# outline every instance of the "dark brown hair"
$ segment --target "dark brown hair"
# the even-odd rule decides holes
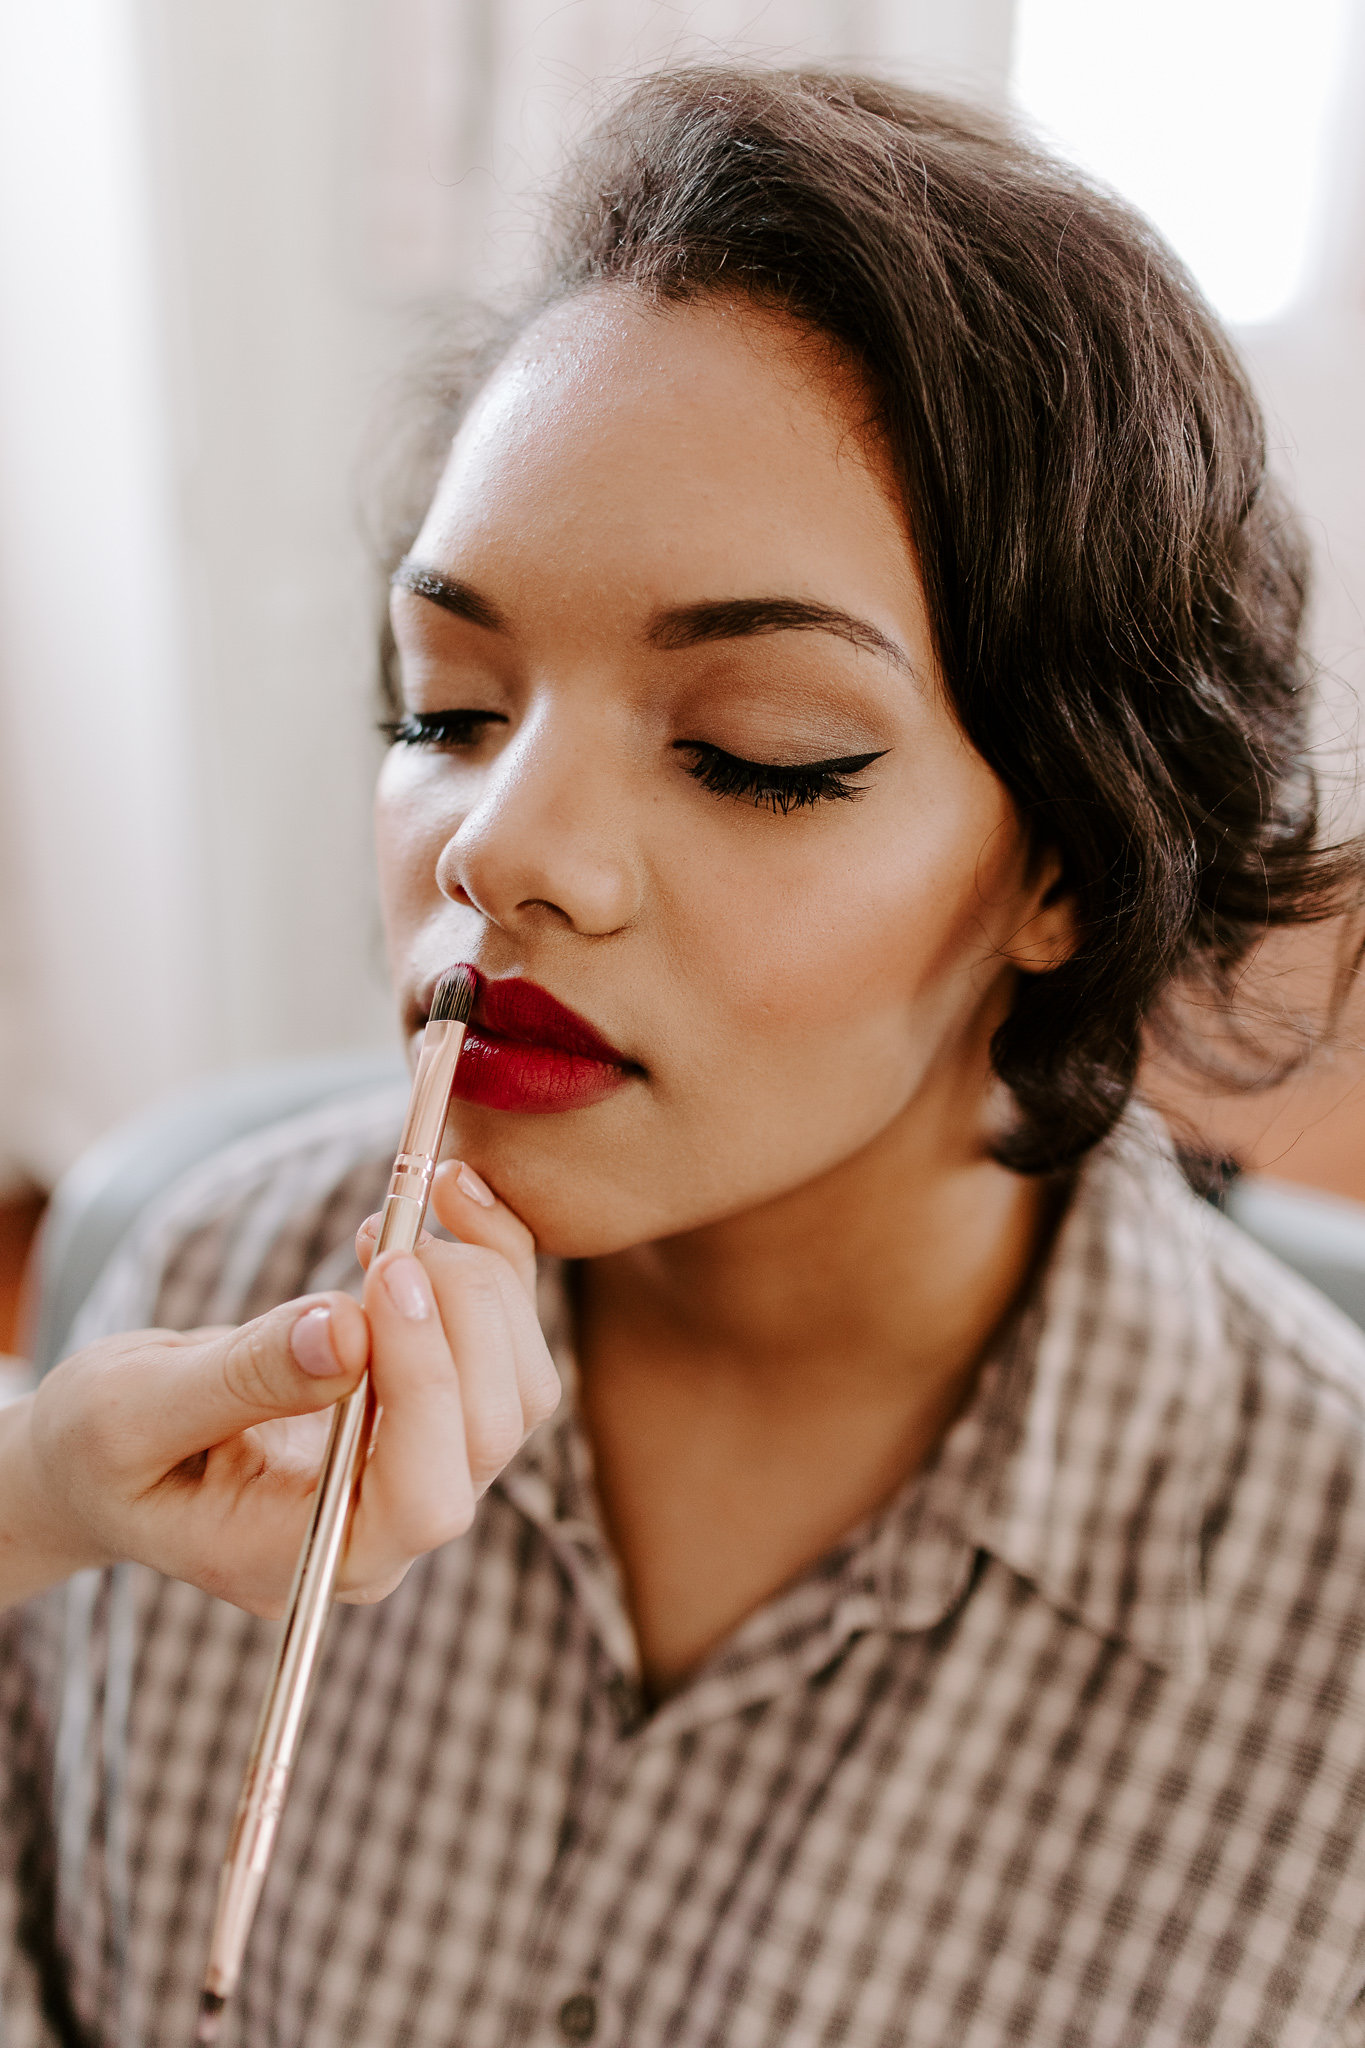
[[[1227,338],[1180,264],[1139,215],[1046,156],[1004,121],[952,100],[840,73],[708,67],[661,73],[640,84],[580,151],[557,197],[542,286],[491,352],[546,304],[606,283],[631,288],[665,308],[709,294],[744,294],[830,338],[861,371],[905,495],[947,685],[965,734],[1008,788],[1039,844],[1057,849],[1079,912],[1080,948],[1061,968],[1025,978],[991,1050],[1019,1114],[999,1156],[1024,1173],[1064,1169],[1108,1132],[1132,1093],[1146,1027],[1178,977],[1228,1001],[1233,976],[1267,928],[1325,918],[1342,905],[1360,874],[1356,850],[1318,851],[1318,796],[1308,761],[1309,679],[1300,640],[1307,563],[1299,528],[1267,478],[1261,414]]]

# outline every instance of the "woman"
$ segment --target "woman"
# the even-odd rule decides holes
[[[1266,926],[1323,916],[1353,896],[1354,857],[1315,852],[1296,531],[1265,485],[1257,410],[1207,308],[1143,224],[983,116],[944,101],[832,76],[702,71],[648,81],[590,146],[564,191],[544,286],[475,365],[452,404],[445,469],[393,580],[396,698],[376,814],[390,956],[409,1035],[454,959],[482,977],[435,1210],[455,1239],[370,1263],[359,1303],[345,1291],[394,1147],[395,1102],[309,1117],[212,1162],[144,1221],[88,1317],[83,1349],[5,1422],[0,1556],[12,1600],[78,1573],[62,1600],[15,1606],[3,1666],[9,1731],[7,2023],[15,2040],[182,2043],[191,2031],[216,1874],[316,1455],[316,1417],[370,1362],[384,1411],[318,1697],[229,2041],[425,2048],[565,2040],[643,2045],[1365,2042],[1363,1346],[1354,1331],[1187,1192],[1157,1121],[1131,1102],[1143,1034],[1176,988],[1223,992]]]

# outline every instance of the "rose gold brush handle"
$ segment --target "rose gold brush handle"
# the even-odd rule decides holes
[[[278,1650],[245,1776],[221,1877],[204,1989],[204,2012],[196,2040],[213,2040],[204,2018],[216,2018],[234,1991],[268,1865],[302,1730],[323,1633],[343,1553],[357,1481],[370,1433],[369,1375],[335,1410],[310,1521],[301,1551]]]
[[[250,1755],[222,1873],[195,2041],[199,2044],[215,2041],[225,2005],[235,1989],[268,1866],[304,1723],[324,1629],[343,1555],[373,1422],[373,1400],[367,1373],[352,1393],[336,1405],[308,1526],[299,1556],[277,1653]],[[390,1249],[413,1250],[421,1233],[473,990],[470,976],[461,1015],[436,1016],[443,992],[457,971],[441,983],[424,1036],[405,1125],[383,1210],[375,1255]]]

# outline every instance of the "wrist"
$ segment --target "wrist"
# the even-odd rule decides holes
[[[0,1608],[12,1605],[62,1582],[79,1570],[109,1562],[83,1532],[73,1528],[42,1479],[34,1452],[31,1424],[34,1397],[29,1395],[0,1407]]]

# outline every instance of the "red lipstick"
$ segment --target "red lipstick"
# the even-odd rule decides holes
[[[476,994],[453,1089],[454,1098],[494,1108],[529,1113],[552,1113],[585,1106],[603,1099],[641,1070],[585,1020],[535,983],[519,978],[491,978],[475,973]]]

